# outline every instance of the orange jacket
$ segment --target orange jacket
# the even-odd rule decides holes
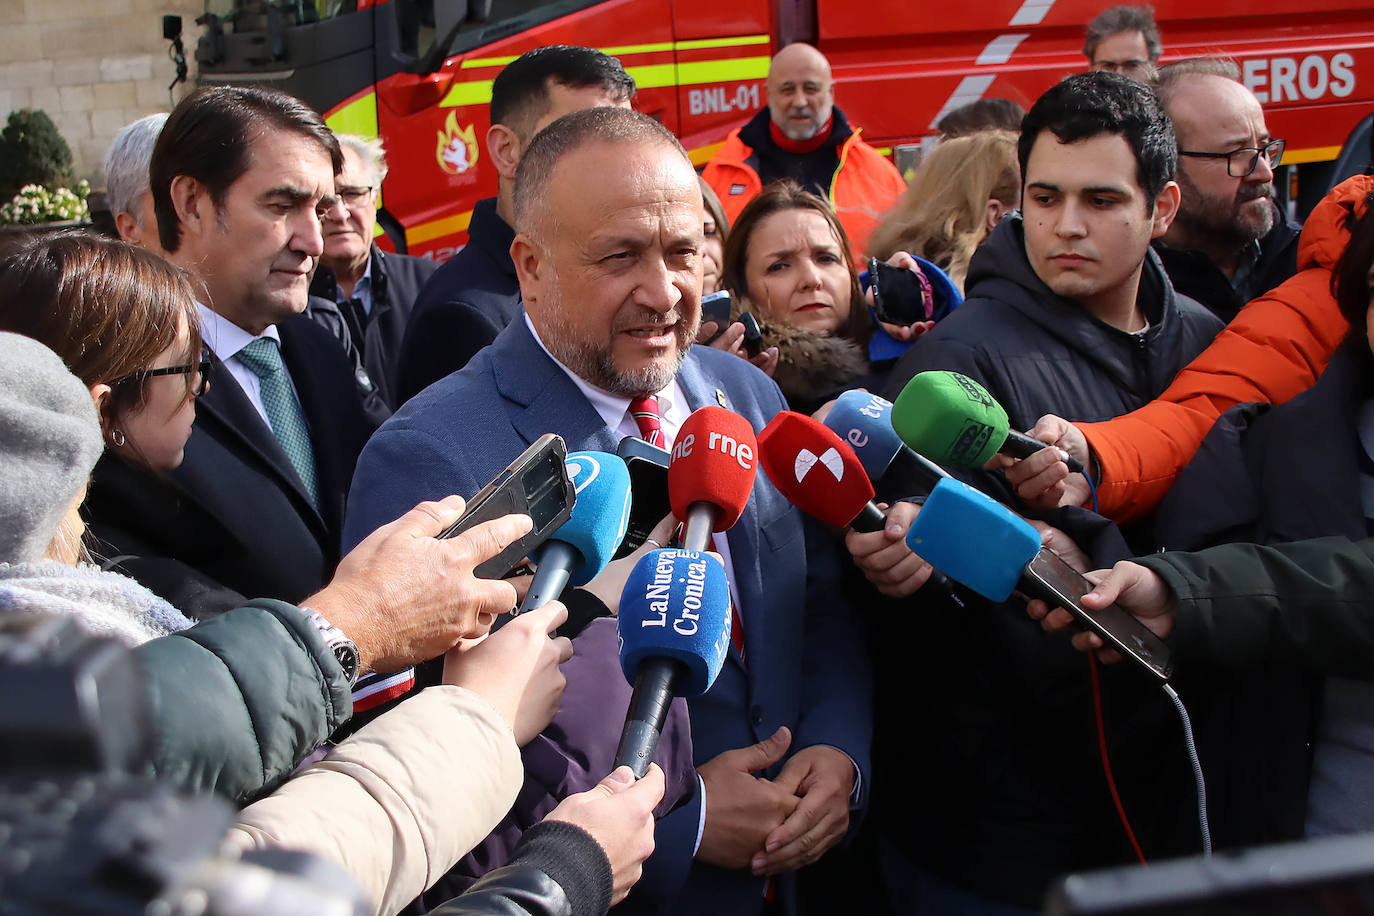
[[[1331,274],[1349,239],[1348,219],[1364,211],[1364,201],[1374,188],[1374,178],[1359,175],[1338,185],[1314,208],[1303,229],[1298,249],[1298,273],[1275,289],[1247,304],[1206,350],[1181,371],[1159,399],[1120,418],[1080,426],[1100,464],[1103,481],[1098,490],[1099,512],[1121,523],[1140,518],[1156,507],[1222,412],[1241,402],[1282,403],[1309,388],[1323,371],[1332,354],[1349,329],[1330,290]]]
[[[828,198],[849,237],[856,262],[862,261],[868,239],[880,223],[882,215],[892,206],[907,186],[894,164],[860,139],[861,130],[856,128],[839,148],[839,164],[831,181]],[[733,130],[702,172],[702,177],[718,195],[729,220],[733,223],[743,209],[762,189],[761,177],[748,161],[754,150],[739,138],[740,130]]]

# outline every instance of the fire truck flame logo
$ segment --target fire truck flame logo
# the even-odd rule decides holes
[[[437,146],[436,157],[439,164],[444,171],[455,175],[465,173],[476,165],[478,158],[478,147],[475,136],[475,131],[472,125],[460,129],[454,112],[450,112],[445,123],[445,130],[437,132]]]

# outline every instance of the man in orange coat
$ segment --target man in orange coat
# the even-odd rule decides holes
[[[788,177],[830,202],[850,238],[856,257],[862,257],[868,238],[905,188],[905,182],[892,162],[861,140],[860,130],[851,127],[840,110],[834,106],[834,83],[829,62],[819,51],[809,45],[797,43],[784,47],[772,60],[767,81],[768,108],[758,112],[746,125],[732,132],[703,171],[703,178],[717,193],[731,222],[766,183]]]

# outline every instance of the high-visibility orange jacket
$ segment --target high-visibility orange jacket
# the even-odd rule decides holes
[[[1241,402],[1283,403],[1313,385],[1349,328],[1338,308],[1330,287],[1332,271],[1349,241],[1351,218],[1364,213],[1365,201],[1374,188],[1373,177],[1357,176],[1338,185],[1312,210],[1299,240],[1298,273],[1272,291],[1249,302],[1206,350],[1181,371],[1159,399],[1120,418],[1080,426],[1102,469],[1102,482],[1098,491],[1098,511],[1122,523],[1139,518],[1155,509],[1222,412]]]
[[[862,141],[859,129],[855,128],[838,149],[839,164],[831,180],[827,196],[849,237],[856,261],[863,260],[867,240],[907,186],[904,179],[890,160]],[[762,182],[752,159],[754,150],[739,137],[740,129],[733,130],[702,172],[702,176],[719,197],[728,219],[733,223],[746,204],[762,190]]]

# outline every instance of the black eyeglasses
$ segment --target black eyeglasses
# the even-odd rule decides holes
[[[371,194],[375,186],[344,186],[336,188],[339,197],[349,204],[356,204],[361,202]]]
[[[147,378],[160,376],[181,375],[193,376],[191,394],[196,397],[203,395],[209,388],[212,364],[208,354],[203,353],[200,362],[153,369],[139,370],[119,380],[116,384],[128,381],[141,381]]]
[[[1179,156],[1214,159],[1226,159],[1228,172],[1231,177],[1244,178],[1252,174],[1258,166],[1259,157],[1263,155],[1269,163],[1270,168],[1277,168],[1281,162],[1286,140],[1282,139],[1273,139],[1263,147],[1251,148],[1242,148],[1220,153],[1189,151],[1179,150]]]

